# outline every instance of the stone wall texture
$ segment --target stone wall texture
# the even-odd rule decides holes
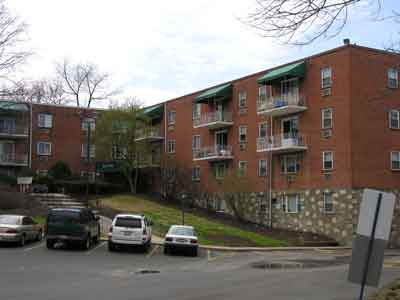
[[[334,239],[341,245],[346,245],[350,246],[356,231],[358,220],[359,208],[362,197],[363,189],[357,189],[340,188],[336,189],[321,189],[272,191],[272,226],[275,228],[287,229],[296,231],[317,233]],[[233,195],[236,203],[240,202],[242,210],[242,217],[249,221],[267,226],[269,225],[268,193],[257,192],[259,193],[250,193]],[[224,200],[227,199],[232,199],[232,195],[217,193],[209,194],[203,193],[195,200],[197,204],[203,207],[215,210],[220,210],[232,215],[234,214],[229,204],[232,200]],[[389,243],[389,247],[393,247],[400,248],[400,190],[389,190],[386,192],[392,192],[396,194],[396,203],[392,226],[392,230]],[[290,213],[286,212],[286,195],[298,195],[298,212],[294,213]],[[324,193],[331,193],[333,198],[333,212],[325,213],[324,206]]]

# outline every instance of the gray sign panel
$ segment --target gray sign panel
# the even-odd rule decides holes
[[[395,202],[395,195],[391,193],[386,193],[375,190],[369,189],[365,189],[363,194],[363,198],[361,203],[358,226],[357,229],[357,234],[362,235],[368,237],[371,235],[375,213],[377,205],[378,197],[381,192],[382,198],[376,227],[375,236],[376,239],[388,240],[389,238],[393,214]]]
[[[353,242],[353,253],[350,266],[349,273],[349,281],[354,283],[361,284],[363,279],[365,265],[367,260],[369,241],[370,243],[370,238],[365,236],[357,235]],[[369,262],[368,267],[368,271],[365,283],[370,286],[378,286],[383,264],[384,256],[384,251],[387,244],[387,240],[376,239],[374,241]]]

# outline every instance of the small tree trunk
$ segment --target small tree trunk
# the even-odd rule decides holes
[[[136,192],[135,187],[133,183],[132,176],[132,174],[129,174],[127,177],[128,183],[130,188],[130,192],[133,194],[137,193]]]
[[[134,182],[134,192],[136,195],[137,191],[138,175],[139,175],[138,172],[139,174],[139,169],[137,168],[135,169]]]

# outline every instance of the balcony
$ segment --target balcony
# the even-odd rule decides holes
[[[296,152],[303,151],[307,150],[307,145],[305,137],[302,135],[298,134],[292,137],[284,138],[280,135],[276,135],[269,139],[267,138],[257,138],[257,152],[261,152],[270,151],[274,153],[291,153]]]
[[[193,120],[193,126],[194,128],[198,128],[205,127],[210,129],[211,130],[224,128],[229,127],[233,125],[232,114],[231,112],[208,112],[210,113],[202,114],[199,119]]]
[[[206,160],[212,162],[217,161],[232,160],[233,158],[232,147],[228,146],[217,145],[213,147],[206,147],[196,150],[193,151],[193,160],[195,161]]]
[[[3,166],[28,166],[28,155],[26,154],[6,153],[8,154],[0,154],[0,165]]]
[[[161,133],[161,129],[158,127],[148,127],[150,128],[141,129],[137,131],[137,138],[134,140],[139,141],[146,141],[144,140],[151,142],[160,141],[164,139],[164,138]]]
[[[305,97],[298,94],[288,94],[279,96],[260,98],[257,102],[257,113],[260,115],[265,115],[275,117],[293,114],[301,112],[307,110],[306,104]]]
[[[1,127],[0,125],[0,139],[1,137],[14,138],[25,138],[29,137],[29,131],[28,127]]]

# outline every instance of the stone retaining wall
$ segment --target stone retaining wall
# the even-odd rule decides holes
[[[272,192],[272,226],[276,228],[280,228],[321,234],[334,239],[342,245],[351,245],[352,240],[356,230],[358,219],[359,206],[361,201],[363,189],[356,189],[338,188],[336,189],[289,190]],[[268,226],[269,225],[268,212],[268,193],[256,193],[236,194],[234,202],[241,203],[242,213],[243,218],[252,222]],[[232,195],[220,193],[211,194],[203,193],[194,201],[200,206],[215,210],[222,210],[227,213],[234,215],[229,203]],[[400,190],[391,190],[396,196],[395,214],[393,220],[392,230],[389,247],[400,247]],[[298,212],[294,213],[290,213],[286,212],[286,195],[298,195]],[[333,201],[333,212],[329,213],[324,211],[324,193],[332,193]]]

